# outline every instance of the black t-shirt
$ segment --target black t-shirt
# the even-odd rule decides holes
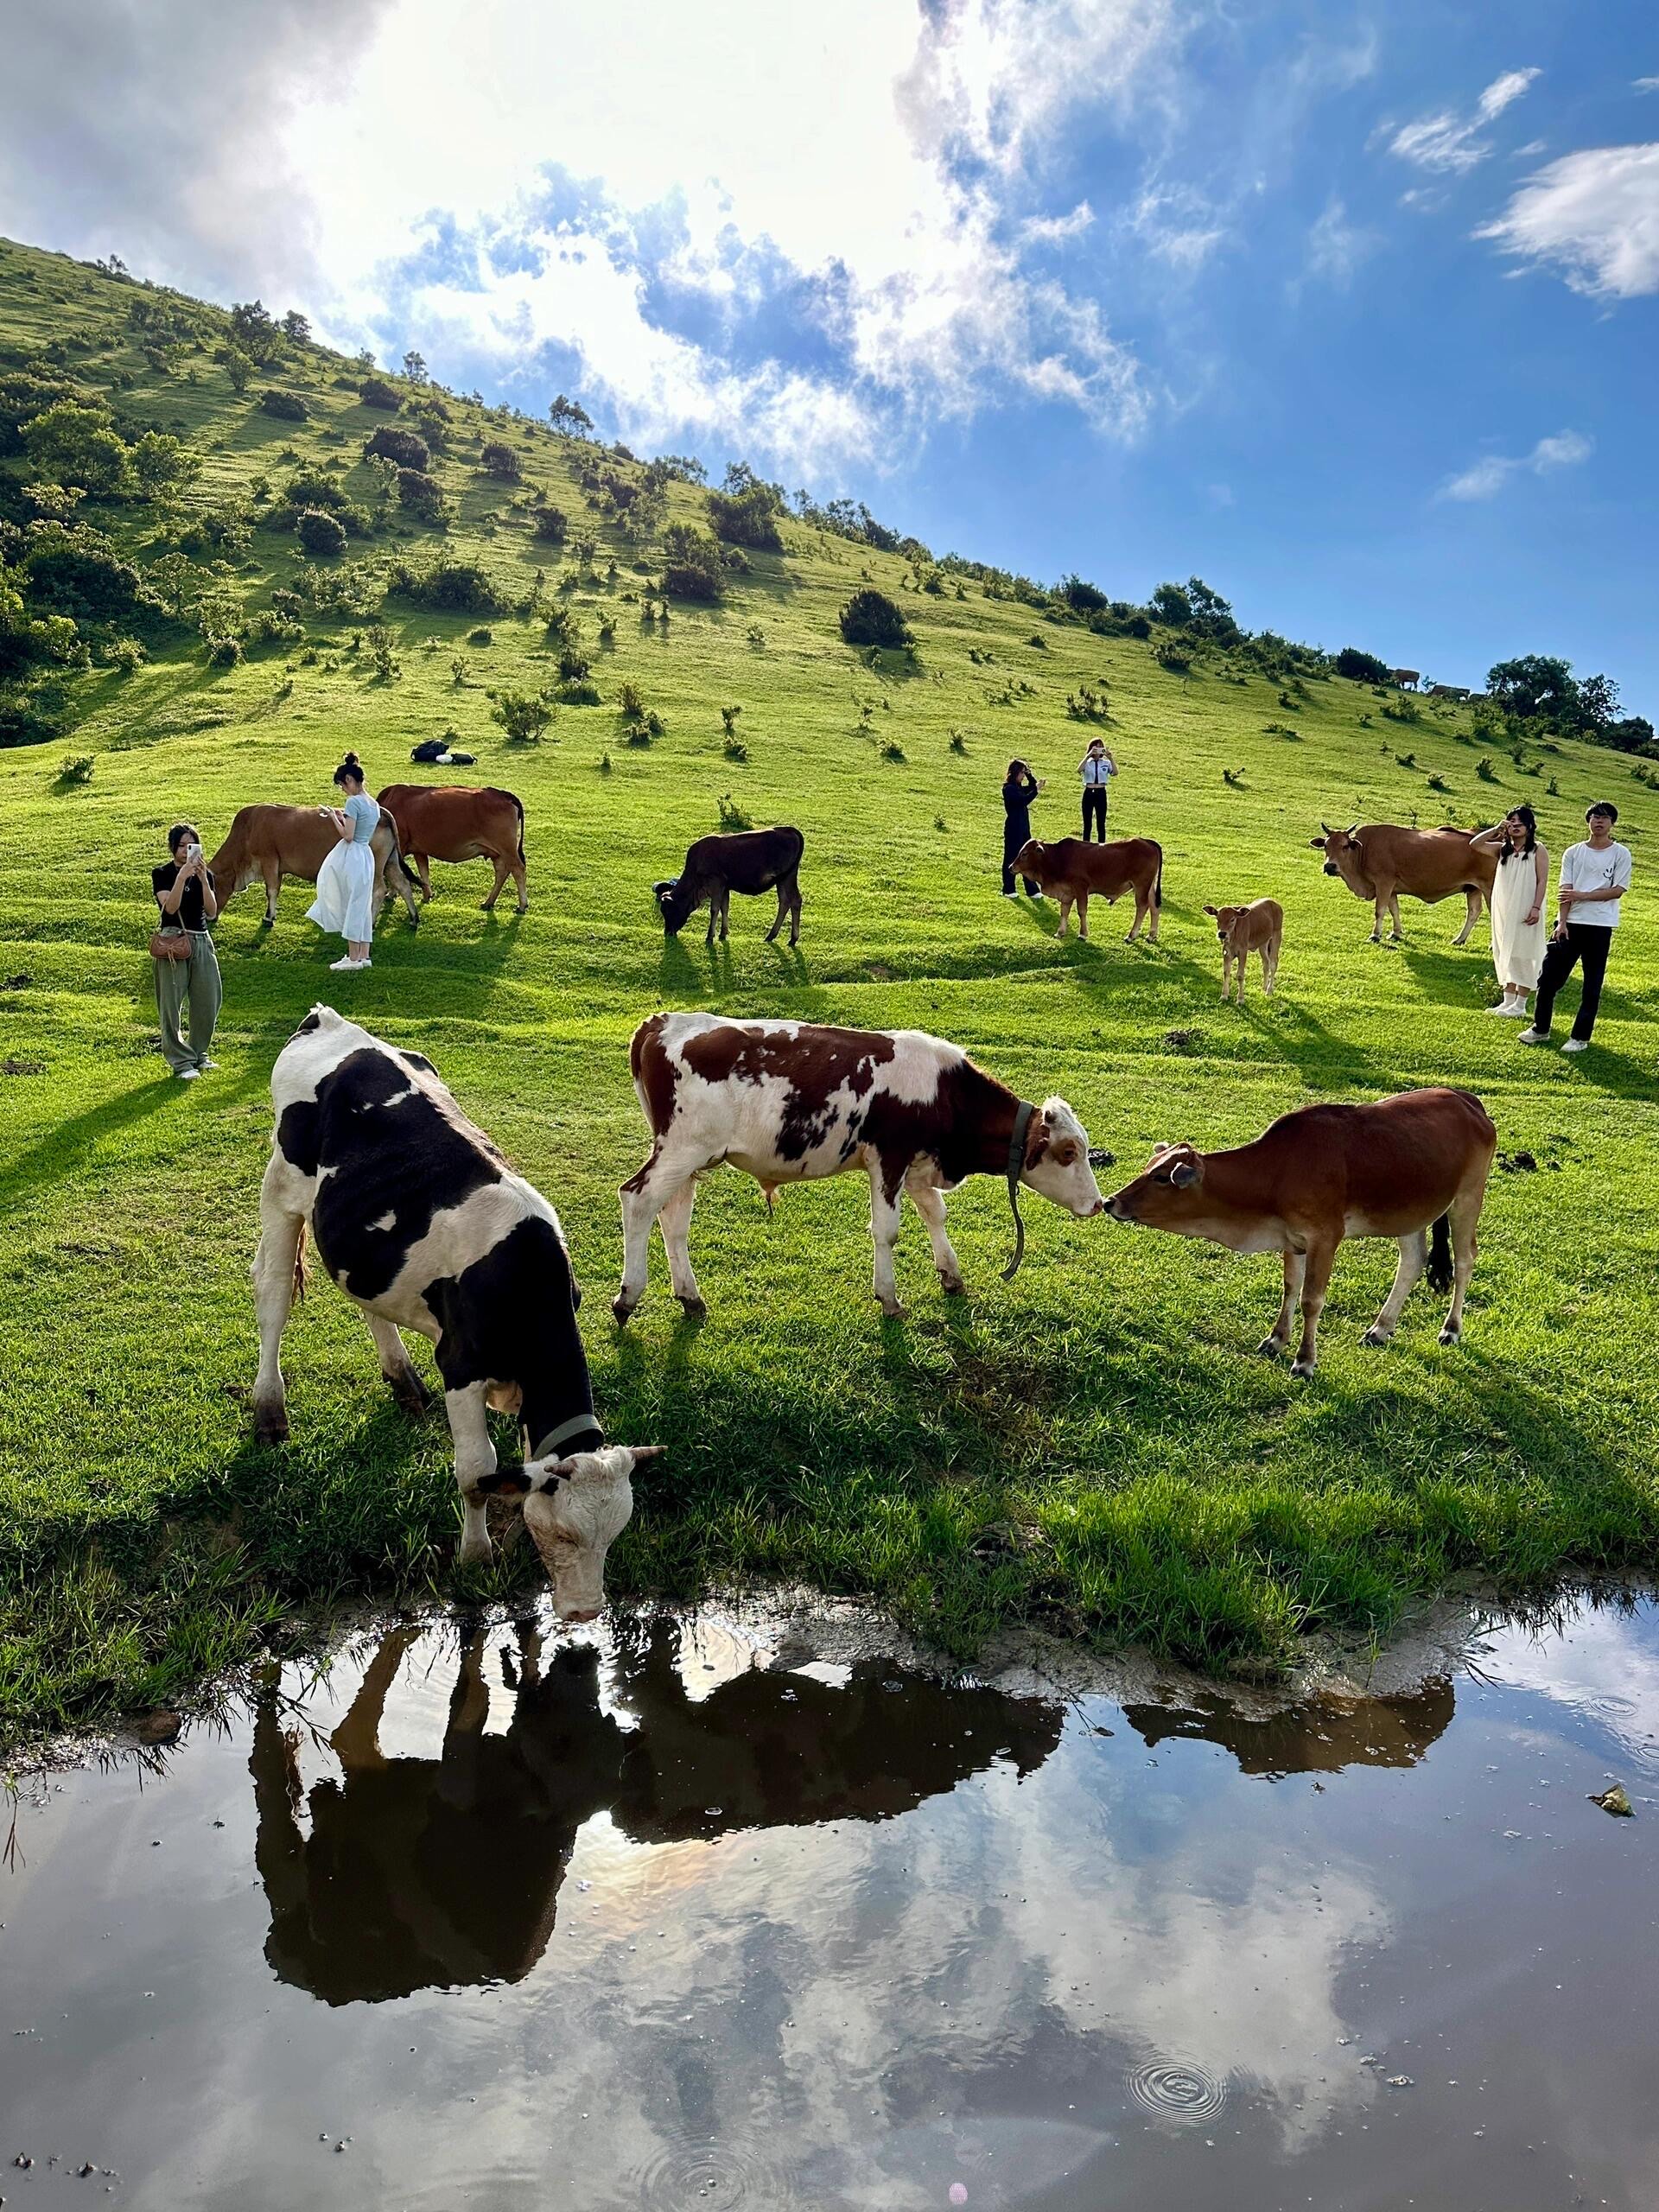
[[[187,930],[200,931],[207,927],[200,881],[193,878],[182,894],[176,919]],[[179,873],[179,863],[171,861],[152,870],[152,887],[158,899],[171,889]],[[216,893],[216,883],[212,870],[207,870],[207,881]],[[175,918],[163,912],[161,918],[164,926]]]

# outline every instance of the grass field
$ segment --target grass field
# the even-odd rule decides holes
[[[251,1440],[251,1262],[275,1054],[318,999],[431,1056],[458,1097],[559,1208],[588,1297],[582,1316],[601,1415],[616,1439],[670,1445],[610,1562],[612,1592],[689,1594],[726,1580],[785,1577],[873,1595],[955,1652],[1024,1618],[1096,1641],[1139,1640],[1205,1665],[1288,1661],[1308,1630],[1385,1633],[1407,1603],[1460,1571],[1532,1583],[1567,1565],[1650,1566],[1659,1553],[1659,1127],[1652,1077],[1659,926],[1649,791],[1624,759],[1570,744],[1482,781],[1466,717],[1447,710],[1400,727],[1366,686],[1317,679],[1284,708],[1278,682],[1208,656],[1183,680],[1134,639],[1104,639],[1006,600],[902,594],[907,563],[787,522],[784,556],[756,555],[722,607],[639,620],[649,552],[593,532],[621,572],[573,591],[588,641],[610,613],[598,708],[566,708],[540,747],[512,748],[489,719],[486,687],[548,681],[543,623],[436,617],[387,602],[402,673],[377,682],[343,621],[217,673],[183,633],[133,675],[86,674],[73,742],[0,755],[0,1732],[171,1694],[269,1638],[307,1600],[456,1586],[447,1429],[393,1407],[359,1315],[321,1279],[287,1338],[293,1441],[276,1452]],[[867,1188],[859,1178],[782,1193],[773,1219],[747,1179],[715,1177],[700,1197],[691,1244],[711,1314],[683,1323],[655,1248],[650,1300],[624,1335],[607,1313],[621,1262],[616,1185],[645,1155],[626,1046],[642,1015],[663,1005],[929,1028],[1031,1096],[1065,1094],[1128,1179],[1159,1138],[1233,1143],[1298,1103],[1447,1081],[1476,1090],[1530,1170],[1494,1175],[1462,1349],[1438,1345],[1439,1303],[1421,1289],[1390,1351],[1359,1346],[1394,1268],[1392,1245],[1344,1248],[1311,1384],[1251,1355],[1278,1301],[1278,1264],[1065,1217],[1028,1196],[1026,1267],[1003,1285],[1011,1224],[999,1185],[970,1184],[950,1205],[970,1297],[943,1300],[913,1215],[899,1253],[907,1319],[884,1320],[870,1294]],[[531,912],[480,913],[486,869],[442,869],[418,932],[389,910],[369,974],[338,978],[294,884],[270,931],[251,890],[218,926],[226,995],[215,1074],[181,1086],[155,1054],[147,878],[172,819],[195,818],[212,848],[243,802],[321,801],[347,745],[378,785],[408,776],[410,746],[448,727],[526,806]],[[1373,948],[1369,914],[1308,848],[1322,817],[1472,821],[1530,798],[1556,852],[1608,793],[1638,863],[1591,1053],[1529,1052],[1496,1020],[1486,928],[1452,951],[1462,906],[1406,906],[1407,946]],[[0,336],[16,355],[77,332],[119,336],[67,368],[91,393],[123,369],[124,412],[187,435],[207,461],[194,501],[243,493],[283,451],[351,461],[378,421],[313,353],[303,425],[262,416],[204,355],[194,384],[149,371],[122,334],[130,290],[54,256],[0,251]],[[1001,769],[1017,751],[1051,779],[1038,834],[1071,833],[1085,728],[1066,715],[1067,692],[1101,677],[1110,686],[1114,833],[1154,835],[1166,849],[1163,944],[1125,947],[1126,911],[1096,909],[1094,942],[1057,944],[1053,909],[998,897]],[[721,796],[806,834],[800,950],[763,943],[771,899],[734,907],[729,946],[664,941],[648,887],[713,827]],[[452,454],[435,466],[461,511],[450,540],[518,594],[550,554],[475,461],[480,410],[458,402]],[[1206,901],[1270,893],[1287,916],[1279,995],[1224,1009]],[[911,611],[918,660],[872,671],[838,638],[836,613],[865,571]],[[291,538],[258,531],[231,582],[253,607],[300,566]],[[580,518],[570,442],[518,431],[526,470]],[[613,702],[630,679],[664,716],[665,736],[631,749]],[[155,518],[137,506],[93,518],[141,550]],[[534,1573],[527,1547],[469,1595],[502,1594]],[[739,705],[746,762],[722,753],[724,705]],[[372,558],[422,551],[425,533],[366,542]],[[65,751],[94,756],[89,783],[58,779]]]

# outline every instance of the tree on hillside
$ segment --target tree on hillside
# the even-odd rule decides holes
[[[1586,730],[1599,732],[1610,727],[1618,719],[1620,702],[1618,687],[1615,681],[1604,674],[1596,674],[1581,680],[1578,683],[1576,704],[1579,719]]]
[[[784,507],[781,490],[754,477],[745,464],[734,464],[727,471],[727,490],[708,494],[710,516],[715,536],[726,543],[760,550],[782,550],[782,542],[776,518]],[[734,478],[739,480],[737,490],[732,490]]]
[[[146,584],[174,618],[182,620],[190,594],[205,582],[201,570],[182,552],[169,552],[149,563],[144,573]]]
[[[251,302],[233,304],[230,315],[232,333],[237,345],[259,365],[266,365],[280,350],[280,330],[275,319],[257,299]]]
[[[130,450],[130,461],[137,480],[146,492],[153,494],[171,486],[190,480],[200,472],[200,461],[177,437],[151,430],[140,437]]]
[[[312,334],[311,325],[308,316],[296,309],[289,308],[283,318],[282,327],[284,336],[296,345],[305,345],[310,343]]]
[[[662,586],[664,594],[704,602],[715,602],[722,596],[723,579],[718,547],[713,540],[684,524],[671,525],[664,538],[664,564]]]
[[[1155,619],[1168,626],[1184,628],[1192,623],[1195,609],[1188,592],[1180,586],[1172,582],[1162,582],[1155,588],[1148,601],[1149,609]]]
[[[553,429],[563,435],[588,436],[594,428],[592,419],[580,403],[561,393],[549,405],[548,412]]]
[[[411,350],[405,353],[403,358],[403,368],[405,378],[414,385],[424,385],[428,380],[428,367],[423,357],[418,351]]]
[[[1192,610],[1190,626],[1203,636],[1218,643],[1230,643],[1240,634],[1230,603],[1197,575],[1190,576],[1184,589]]]
[[[1509,719],[1518,721],[1544,720],[1554,725],[1572,718],[1579,690],[1571,673],[1571,663],[1559,657],[1529,654],[1492,665],[1487,675],[1487,692]]]
[[[1084,614],[1106,612],[1110,603],[1107,595],[1091,583],[1072,572],[1064,578],[1058,588],[1060,595],[1075,612]]]
[[[1386,684],[1390,681],[1391,671],[1377,657],[1351,646],[1344,646],[1337,655],[1335,663],[1336,673],[1350,680],[1376,684]]]
[[[674,454],[664,454],[658,457],[652,467],[664,472],[671,480],[692,485],[702,486],[707,483],[707,472],[703,464],[694,457]]]
[[[425,442],[414,432],[391,425],[378,428],[365,442],[365,457],[384,457],[402,468],[425,470],[429,467],[430,454]]]
[[[913,642],[902,610],[890,598],[871,587],[857,591],[840,612],[839,625],[843,639],[850,645],[900,651]]]
[[[60,401],[33,417],[22,429],[22,442],[33,470],[41,477],[55,483],[76,486],[94,495],[116,495],[127,486],[129,474],[127,451],[103,410],[83,407],[71,401]]]

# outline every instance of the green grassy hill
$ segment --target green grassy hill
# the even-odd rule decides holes
[[[226,318],[48,254],[0,246],[0,377],[28,365],[189,448],[200,474],[159,498],[80,503],[141,571],[194,546],[191,586],[220,632],[277,632],[213,667],[194,626],[149,610],[143,665],[71,670],[59,688],[64,739],[0,754],[0,1724],[11,1728],[171,1691],[262,1642],[300,1599],[453,1583],[448,1432],[392,1406],[359,1317],[321,1280],[287,1338],[293,1443],[257,1449],[247,1403],[257,1357],[249,1281],[275,1053],[318,999],[430,1054],[460,1099],[560,1209],[584,1286],[583,1330],[610,1433],[672,1446],[611,1560],[612,1592],[691,1592],[722,1578],[782,1576],[870,1592],[957,1650],[1015,1617],[1217,1663],[1286,1661],[1306,1630],[1385,1631],[1405,1602],[1459,1570],[1532,1580],[1568,1564],[1650,1566],[1659,1548],[1659,1230],[1652,1046],[1659,931],[1646,770],[1570,742],[1515,761],[1448,709],[1395,723],[1370,688],[1209,648],[1183,677],[1138,639],[1103,637],[964,578],[912,593],[912,563],[785,519],[782,554],[752,553],[720,604],[642,622],[664,524],[707,522],[705,494],[677,482],[651,531],[628,537],[593,506],[582,474],[638,467],[454,397],[435,475],[455,517],[447,534],[377,506],[359,371],[315,347],[290,347],[238,397],[215,353]],[[701,1330],[682,1323],[655,1248],[651,1299],[624,1336],[607,1314],[621,1262],[616,1185],[645,1156],[626,1046],[645,1013],[687,1005],[938,1032],[1031,1096],[1061,1091],[1128,1176],[1159,1138],[1237,1142],[1295,1104],[1445,1081],[1472,1087],[1532,1170],[1495,1174],[1462,1350],[1438,1346],[1439,1304],[1421,1289],[1389,1352],[1358,1342],[1392,1275],[1391,1245],[1344,1248],[1311,1385],[1251,1356],[1278,1300],[1278,1264],[1066,1217],[1028,1198],[1026,1267],[1007,1287],[1007,1206],[989,1179],[950,1201],[970,1299],[944,1302],[912,1216],[899,1254],[909,1319],[886,1322],[870,1297],[867,1190],[859,1178],[781,1193],[774,1218],[747,1179],[715,1177],[700,1197],[691,1247],[712,1311]],[[147,877],[174,818],[197,820],[211,848],[245,801],[321,801],[348,745],[379,785],[408,776],[410,746],[448,729],[525,804],[532,910],[481,914],[486,869],[442,869],[418,932],[389,912],[369,974],[336,978],[296,885],[270,931],[250,891],[218,927],[226,992],[216,1074],[181,1086],[156,1056]],[[1558,852],[1601,794],[1616,798],[1638,866],[1592,1053],[1529,1052],[1496,1020],[1486,928],[1452,951],[1462,908],[1408,906],[1405,949],[1373,948],[1369,915],[1308,849],[1321,819],[1477,820],[1525,796]],[[1093,943],[1055,942],[1053,910],[998,897],[1002,766],[1020,752],[1051,779],[1039,832],[1072,833],[1083,725],[1067,695],[1103,681],[1110,699],[1114,834],[1151,834],[1166,849],[1163,944],[1125,947],[1126,911],[1096,909]],[[794,821],[807,837],[800,952],[763,943],[771,899],[734,908],[729,947],[664,942],[648,889],[717,818],[723,794],[755,822]],[[1279,995],[1224,1009],[1208,901],[1274,894],[1287,915]],[[535,693],[557,680],[546,614],[564,607],[581,626],[601,703],[563,706],[541,745],[511,747],[489,715],[491,690]],[[290,478],[331,465],[369,529],[329,564],[264,523]],[[385,592],[392,566],[443,556],[480,567],[503,601],[536,613],[438,613]],[[839,639],[837,610],[865,575],[906,606],[918,649],[873,668]],[[315,571],[345,569],[349,610],[257,620]],[[632,747],[616,702],[629,683],[664,721],[656,742]],[[0,459],[0,515],[24,518],[29,459]],[[570,517],[563,549],[531,535],[537,492]],[[480,473],[486,441],[517,449],[518,484]],[[268,385],[301,395],[303,422],[261,411]],[[474,1596],[532,1577],[523,1552]],[[747,758],[723,750],[728,705]]]

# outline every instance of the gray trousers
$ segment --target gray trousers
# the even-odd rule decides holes
[[[190,932],[193,949],[188,961],[153,960],[164,1058],[175,1074],[186,1067],[197,1067],[207,1057],[222,1001],[222,981],[212,938],[206,930]],[[188,1007],[188,1039],[181,1035],[181,1019]]]

